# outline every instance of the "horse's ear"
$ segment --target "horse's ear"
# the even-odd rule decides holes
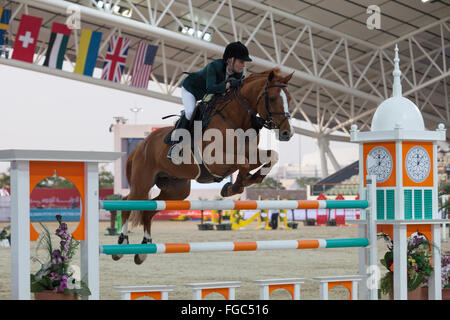
[[[294,73],[293,71],[292,73],[287,76],[283,78],[281,82],[284,83],[286,83],[287,84],[291,79]]]
[[[272,70],[269,74],[268,80],[270,83],[273,79],[275,75],[275,74]]]

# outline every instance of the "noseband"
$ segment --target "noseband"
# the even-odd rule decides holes
[[[263,93],[263,94],[259,96],[255,105],[257,106],[262,96],[264,96],[265,105],[265,109],[267,114],[266,120],[261,118],[263,120],[262,124],[264,128],[271,129],[280,129],[284,122],[285,121],[290,118],[290,113],[288,112],[275,112],[271,111],[269,98],[268,93],[268,89],[271,88],[275,87],[284,88],[288,86],[285,84],[278,83],[269,85],[267,82]],[[273,115],[283,115],[284,117],[280,124],[276,125],[276,124],[272,116]]]

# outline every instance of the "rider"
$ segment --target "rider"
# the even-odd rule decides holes
[[[218,59],[211,62],[203,69],[197,72],[191,73],[182,81],[182,100],[185,110],[177,124],[175,129],[188,129],[190,125],[195,109],[197,101],[202,99],[206,94],[223,94],[228,90],[239,86],[243,77],[243,71],[246,61],[251,61],[248,50],[245,45],[238,41],[227,44],[222,59]],[[171,160],[171,154],[177,142],[173,141],[167,156]]]

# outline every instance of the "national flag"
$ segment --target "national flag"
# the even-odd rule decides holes
[[[53,68],[62,69],[62,67],[69,37],[71,33],[71,29],[68,28],[66,24],[63,24],[54,22],[52,26],[52,30],[48,47],[45,60],[43,65]]]
[[[151,45],[144,42],[140,42],[138,48],[135,59],[132,71],[132,75],[131,86],[146,89],[148,86],[148,82],[152,71],[152,67],[157,50],[158,46]]]
[[[105,59],[103,68],[102,79],[111,81],[116,82],[120,82],[121,76],[125,65],[129,47],[130,43],[129,39],[116,36],[112,36],[110,39],[107,54],[105,55]]]
[[[96,64],[97,58],[102,36],[101,32],[94,31],[86,29],[83,29],[78,50],[78,54],[74,71],[74,73],[83,74],[83,75],[92,76]]]
[[[23,14],[21,18],[20,24],[16,36],[14,45],[14,49],[12,59],[20,60],[32,63],[36,45],[38,40],[39,33],[42,22],[42,18],[32,16]]]
[[[8,29],[10,19],[11,15],[11,10],[0,8],[0,45],[4,45],[5,43],[5,39],[6,33]]]

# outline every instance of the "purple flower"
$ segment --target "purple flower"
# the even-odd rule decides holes
[[[63,262],[61,255],[61,251],[57,249],[52,252],[52,257],[51,262],[53,267],[56,267]]]
[[[68,288],[67,283],[67,279],[66,279],[62,281],[61,281],[59,286],[58,291],[63,292],[64,292],[64,289],[67,288]]]
[[[61,222],[60,227],[63,231],[66,231],[68,228],[66,223],[62,223]]]

